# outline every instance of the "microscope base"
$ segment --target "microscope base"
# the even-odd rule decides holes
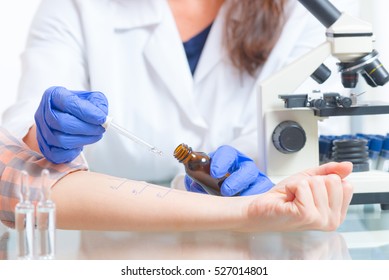
[[[389,172],[380,171],[376,170],[365,172],[355,172],[350,175],[347,179],[354,185],[354,194],[352,199],[351,204],[380,204],[382,210],[389,210]]]

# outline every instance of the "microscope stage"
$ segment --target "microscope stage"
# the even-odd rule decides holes
[[[366,115],[389,114],[389,105],[386,105],[382,104],[378,105],[366,104],[367,105],[352,106],[348,108],[340,107],[334,107],[318,109],[314,108],[313,110],[315,116],[323,117],[338,116],[351,116]]]

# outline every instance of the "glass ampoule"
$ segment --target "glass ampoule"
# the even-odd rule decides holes
[[[192,148],[185,144],[181,144],[174,150],[174,157],[180,162],[184,164],[186,174],[196,182],[204,188],[204,190],[210,194],[217,195],[221,195],[220,188],[222,184],[225,179],[229,174],[221,178],[215,178],[210,175],[210,167],[211,159],[206,153],[193,151]]]
[[[55,227],[56,220],[55,216],[56,214],[56,210],[55,203],[51,200],[50,195],[51,189],[48,180],[50,175],[48,170],[44,169],[41,173],[42,182],[41,189],[41,193],[40,200],[37,205],[37,226],[39,241],[39,259],[54,259],[55,251],[55,233],[56,225]]]
[[[17,237],[18,259],[33,259],[34,239],[34,229],[35,225],[34,220],[34,206],[31,202],[29,197],[30,193],[28,182],[28,174],[26,171],[22,171],[21,174],[20,196],[19,198],[20,200],[15,207],[15,229],[17,233]]]

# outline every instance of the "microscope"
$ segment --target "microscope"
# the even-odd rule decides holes
[[[318,122],[328,117],[379,114],[389,114],[389,106],[384,104],[374,105],[364,104],[359,106],[356,99],[341,95],[337,93],[323,93],[316,91],[305,94],[292,94],[305,80],[311,77],[320,84],[330,76],[330,71],[323,63],[330,55],[340,61],[337,63],[343,87],[353,89],[357,85],[359,77],[363,77],[369,86],[373,87],[382,86],[389,81],[389,74],[378,59],[378,53],[373,47],[374,40],[371,24],[341,12],[327,0],[299,0],[299,2],[327,28],[325,42],[259,84],[258,107],[259,153],[265,159],[259,166],[273,181],[277,182],[288,176],[308,168],[319,165],[319,135]],[[381,204],[382,209],[389,209],[389,172],[372,170],[361,172],[354,172],[347,178],[354,185],[354,195],[351,204]]]

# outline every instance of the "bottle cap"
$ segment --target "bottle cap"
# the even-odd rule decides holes
[[[370,137],[369,150],[377,152],[380,152],[382,149],[384,140],[380,138],[375,136]]]

